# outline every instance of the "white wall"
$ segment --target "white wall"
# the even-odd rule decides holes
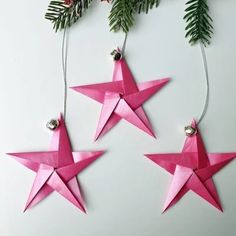
[[[229,165],[214,177],[225,211],[223,215],[190,191],[183,199],[165,214],[161,215],[161,211],[167,189],[171,178],[166,172],[143,157],[142,153],[165,152],[180,152],[185,138],[183,127],[190,122],[193,117],[198,117],[202,107],[204,96],[204,77],[199,46],[190,47],[184,37],[184,23],[182,19],[184,12],[184,0],[163,0],[160,8],[138,18],[136,26],[129,34],[127,49],[127,60],[138,82],[169,76],[172,77],[172,82],[144,106],[158,135],[158,140],[153,139],[124,121],[117,126],[99,142],[93,143],[93,137],[100,111],[100,105],[81,95],[69,90],[68,109],[68,127],[74,150],[99,149],[108,149],[107,154],[83,172],[79,177],[87,202],[88,215],[84,215],[62,197],[55,193],[28,212],[21,213],[35,175],[5,154],[7,152],[36,151],[47,150],[52,133],[45,129],[45,122],[52,117],[56,117],[62,109],[63,89],[60,48],[62,35],[53,33],[50,23],[43,19],[49,0],[33,1],[5,1],[1,0],[0,27],[0,148],[0,236],[7,236],[78,236],[92,236],[96,235],[109,236],[151,236],[160,235],[205,236],[209,235],[220,236],[224,234],[228,236],[236,235],[235,219],[236,215],[236,161]],[[235,16],[236,0],[221,1],[215,0],[210,2],[215,31],[211,46],[206,49],[209,64],[211,88],[210,104],[207,116],[200,128],[207,148],[209,152],[228,152],[236,150],[235,124],[236,118],[236,102],[235,98],[236,82]],[[97,1],[83,19],[71,29],[69,43],[69,85],[73,85],[102,82],[111,80],[113,64],[109,54],[114,47],[122,44],[123,35],[110,33],[106,17],[111,9],[108,4]]]

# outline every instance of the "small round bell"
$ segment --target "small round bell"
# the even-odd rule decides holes
[[[185,128],[185,132],[188,137],[192,137],[193,136],[197,133],[197,129],[193,127],[190,125],[191,126],[186,126]]]
[[[118,61],[122,59],[122,55],[120,51],[116,49],[111,52],[111,56],[112,56],[114,61]]]
[[[59,126],[59,121],[60,120],[52,119],[48,122],[47,122],[46,126],[49,130],[53,131],[57,129]]]

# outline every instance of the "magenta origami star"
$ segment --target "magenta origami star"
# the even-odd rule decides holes
[[[149,154],[144,155],[173,175],[172,182],[168,193],[166,199],[164,206],[163,212],[180,200],[184,194],[191,190],[197,194],[215,207],[221,211],[223,211],[217,192],[216,188],[213,181],[212,176],[218,172],[232,160],[236,157],[236,153],[224,153],[216,154],[206,153],[203,142],[200,135],[199,131],[196,132],[198,133],[191,137],[187,137],[185,144],[183,148],[182,153],[164,154]],[[197,126],[194,120],[191,126],[197,129]]]
[[[95,140],[109,131],[113,127],[122,119],[124,119],[135,126],[152,136],[155,137],[155,136],[148,118],[143,109],[142,106],[146,101],[163,87],[170,80],[168,78],[141,83],[137,85],[124,59],[120,59],[122,60],[115,61],[115,65],[113,74],[113,78],[112,82],[89,85],[72,87],[76,91],[81,93],[95,100],[103,105],[95,136]]]
[[[86,212],[83,199],[80,190],[79,184],[76,176],[104,153],[103,151],[85,152],[72,152],[71,146],[64,121],[62,115],[60,118],[60,125],[54,132],[50,149],[50,151],[40,152],[11,153],[8,154],[12,156],[19,162],[36,173],[37,174],[27,201],[24,211],[32,207],[41,201],[54,191],[56,191],[77,207],[84,212]]]

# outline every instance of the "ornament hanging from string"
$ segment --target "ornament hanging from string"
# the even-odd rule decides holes
[[[219,210],[223,212],[223,209],[212,177],[218,172],[232,161],[236,156],[236,152],[232,153],[207,153],[205,149],[204,144],[201,137],[200,132],[195,121],[193,121],[190,127],[195,131],[191,134],[187,133],[187,137],[181,153],[153,154],[146,154],[145,156],[164,169],[172,175],[173,175],[169,190],[167,194],[166,199],[164,206],[163,211],[164,212],[175,204],[190,190],[191,190]]]
[[[63,33],[62,48],[62,64],[63,74],[64,90],[63,115],[61,114],[59,119],[52,119],[46,124],[47,128],[53,132],[53,135],[49,151],[35,152],[8,153],[9,155],[14,157],[14,159],[32,171],[36,172],[36,176],[29,195],[24,211],[34,206],[40,202],[53,192],[57,192],[66,199],[82,211],[86,213],[84,201],[81,192],[77,177],[78,174],[97,159],[103,155],[104,151],[73,152],[67,130],[65,121],[67,113],[67,61],[68,43],[67,45],[68,33],[66,28]]]
[[[172,175],[173,175],[172,181],[166,199],[163,210],[164,212],[175,204],[190,190],[191,190],[222,212],[223,211],[217,191],[214,183],[212,177],[225,166],[231,162],[236,156],[236,152],[232,153],[207,153],[204,146],[198,127],[204,119],[208,110],[210,89],[209,76],[205,47],[210,44],[211,35],[213,34],[212,19],[209,15],[209,8],[207,4],[207,0],[192,0],[187,2],[186,14],[184,18],[187,22],[186,31],[186,37],[190,37],[189,43],[192,45],[199,43],[202,57],[206,84],[206,94],[202,111],[199,117],[196,121],[194,119],[191,124],[185,127],[185,133],[187,137],[183,149],[181,153],[153,154],[146,154],[145,156],[164,169]]]
[[[111,54],[114,60],[114,68],[112,82],[108,82],[96,84],[77,86],[72,87],[75,91],[83,94],[102,104],[102,108],[95,136],[95,140],[107,133],[112,128],[122,119],[125,120],[153,137],[156,137],[150,122],[142,106],[148,100],[155,94],[161,90],[169,81],[169,78],[160,79],[136,84],[133,76],[125,60],[125,51],[128,34],[125,32],[125,39],[121,50],[118,48],[113,50]]]

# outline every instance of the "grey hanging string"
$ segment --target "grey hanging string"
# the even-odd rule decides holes
[[[69,29],[65,28],[63,33],[62,44],[62,68],[63,72],[64,90],[64,97],[63,110],[64,120],[66,120],[67,104],[67,91],[68,87],[67,82],[67,66],[68,48],[68,30]]]
[[[199,119],[197,123],[199,125],[201,123],[205,116],[206,115],[209,103],[209,95],[210,91],[209,86],[209,76],[207,60],[205,51],[203,43],[200,42],[200,46],[202,57],[204,69],[206,84],[206,95],[204,104],[202,112]]]
[[[129,33],[125,33],[125,37],[121,51],[121,55],[123,56],[125,52],[127,42],[128,34]]]
[[[63,108],[63,112],[64,120],[66,120],[67,102],[67,63],[68,45],[68,33],[66,28],[65,28],[63,33],[62,44],[62,67],[63,73],[64,91],[64,97]],[[59,124],[59,120],[55,119],[52,119],[48,122],[47,122],[46,126],[49,130],[53,131],[58,128]]]

